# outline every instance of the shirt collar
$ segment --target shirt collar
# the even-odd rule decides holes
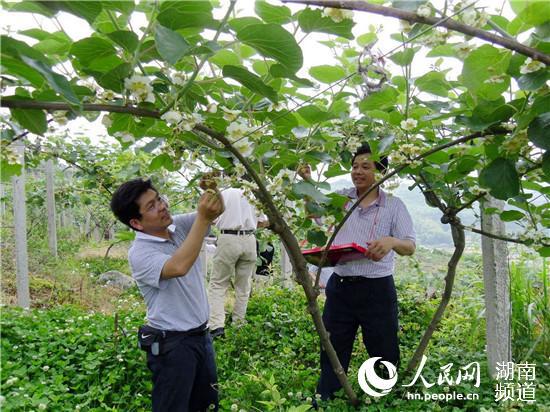
[[[151,240],[151,241],[160,242],[165,242],[169,240],[164,238],[163,238],[145,233],[144,232],[136,231],[136,239]],[[167,227],[168,231],[172,234],[175,232],[176,226],[175,224],[172,224]]]
[[[383,207],[385,206],[387,195],[380,187],[379,190],[379,194],[377,198],[373,204],[372,205]],[[351,199],[356,199],[358,198],[356,188],[350,188],[347,193],[347,196]]]

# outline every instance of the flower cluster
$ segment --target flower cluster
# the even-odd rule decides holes
[[[507,77],[507,75],[503,74],[501,75],[496,75],[489,78],[484,81],[485,84],[495,84],[504,83]]]
[[[442,29],[433,29],[430,33],[430,34],[423,38],[423,44],[428,47],[434,47],[440,45],[445,44],[449,35],[449,34],[446,30]]]
[[[197,113],[187,113],[171,110],[165,113],[160,117],[169,125],[173,127],[176,133],[181,133],[184,131],[190,131],[194,128],[196,124],[204,122],[201,115]]]
[[[461,17],[462,22],[467,25],[477,28],[484,27],[487,23],[489,16],[485,11],[477,11],[475,8],[471,7],[462,12]],[[460,4],[455,7],[462,8]]]
[[[149,102],[154,103],[155,99],[150,81],[147,77],[138,75],[134,75],[130,78],[126,78],[124,82],[125,88],[138,102]]]
[[[474,48],[474,46],[466,42],[462,42],[455,45],[453,47],[457,54],[460,59],[465,59]]]
[[[353,11],[349,10],[334,8],[324,8],[323,12],[323,16],[331,18],[334,22],[339,23],[346,19],[353,19]]]
[[[224,111],[223,118],[227,121],[232,122],[236,120],[241,113],[241,111],[237,110],[232,110],[224,106],[222,106],[223,113]]]
[[[17,164],[19,160],[19,156],[17,154],[14,150],[12,146],[9,146],[6,140],[1,140],[0,143],[0,158],[4,161],[9,164]]]
[[[360,139],[357,135],[351,135],[348,139],[346,145],[346,149],[351,153],[355,153],[357,149],[361,146],[362,143]]]
[[[53,116],[53,120],[58,124],[62,126],[67,124],[68,122],[68,118],[66,117],[67,113],[66,111],[54,111],[52,115]]]
[[[268,112],[276,111],[275,112],[281,111],[286,109],[286,104],[283,102],[279,102],[277,103],[270,103],[267,109]]]
[[[473,194],[474,196],[478,196],[484,194],[485,194],[488,192],[484,189],[483,189],[477,185],[473,185],[468,188],[469,192]]]
[[[524,233],[520,234],[520,239],[527,242],[531,242],[536,244],[549,243],[548,239],[548,235],[547,235],[543,232],[538,230],[535,228],[528,228]]]
[[[525,150],[529,151],[529,141],[526,129],[520,131],[510,136],[502,143],[501,147],[503,151],[507,154],[517,154],[521,153]]]
[[[428,5],[422,5],[416,10],[416,14],[420,17],[426,18],[431,16],[432,10]]]
[[[520,73],[522,74],[526,74],[535,72],[544,68],[545,68],[545,64],[536,60],[532,60],[529,56],[520,68]]]
[[[410,131],[416,128],[418,123],[417,120],[416,120],[412,118],[408,118],[405,120],[401,121],[400,125],[402,129],[406,131]]]
[[[174,71],[170,73],[170,77],[173,83],[176,85],[182,86],[186,84],[187,80],[187,77],[185,73],[180,71]]]
[[[408,164],[413,167],[421,166],[421,161],[417,160],[413,161],[413,159],[422,153],[422,148],[418,145],[410,143],[406,143],[399,145],[399,151],[394,152],[392,155],[392,162],[395,164]]]

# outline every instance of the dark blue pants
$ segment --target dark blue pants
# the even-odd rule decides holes
[[[360,325],[364,344],[370,357],[381,357],[397,366],[400,358],[398,338],[398,315],[397,298],[393,276],[373,279],[363,279],[352,282],[333,273],[330,278],[325,291],[326,295],[326,301],[323,313],[323,322],[330,335],[330,340],[337,354],[342,366],[347,374],[354,342]],[[316,390],[324,400],[332,398],[334,393],[342,387],[335,374],[325,351],[321,348],[321,376]]]
[[[181,337],[175,347],[165,354],[155,356],[150,353],[147,354],[148,366],[152,372],[153,384],[152,402],[154,412],[192,412],[208,410],[210,404],[216,405],[214,410],[218,411],[218,399],[217,374],[214,351],[210,334],[206,333],[206,335]]]

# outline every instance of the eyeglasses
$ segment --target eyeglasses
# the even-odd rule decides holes
[[[151,212],[155,212],[159,210],[160,210],[161,206],[166,207],[170,206],[169,205],[168,198],[164,195],[159,195],[159,196],[147,205],[145,212],[149,213]]]

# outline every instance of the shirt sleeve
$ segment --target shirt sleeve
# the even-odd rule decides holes
[[[186,234],[188,234],[196,218],[197,214],[197,212],[192,212],[194,213],[190,213],[178,215],[174,216],[174,223],[176,226],[177,230],[184,232]]]
[[[391,235],[396,238],[403,240],[410,240],[416,243],[416,236],[412,219],[404,203],[399,198],[394,198],[395,204],[395,208],[394,217],[392,221]]]
[[[161,282],[161,275],[162,269],[167,260],[171,257],[170,255],[156,251],[149,252],[143,253],[130,252],[129,257],[129,261],[132,271],[132,275],[137,282],[152,287],[162,289],[166,287],[167,282],[163,280]]]

